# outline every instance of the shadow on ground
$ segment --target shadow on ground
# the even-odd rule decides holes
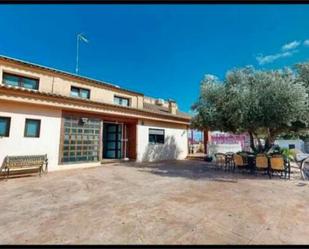
[[[164,159],[174,160],[178,158],[181,152],[181,151],[178,147],[176,142],[174,136],[166,136],[164,144],[148,144],[144,153],[143,157],[143,161],[159,161]]]
[[[268,175],[264,172],[258,172],[254,175],[247,173],[243,173],[237,170],[237,169],[233,172],[228,170],[226,171],[223,169],[218,169],[214,163],[207,163],[203,161],[187,160],[178,161],[173,161],[150,162],[146,163],[129,163],[125,166],[138,168],[139,171],[147,172],[153,174],[164,177],[179,177],[186,178],[194,180],[202,180],[202,179],[214,181],[225,182],[237,183],[238,179],[246,179],[265,180],[269,180]],[[291,179],[300,180],[300,174],[296,168],[291,175]],[[274,175],[271,180],[287,180],[280,177],[280,175]]]

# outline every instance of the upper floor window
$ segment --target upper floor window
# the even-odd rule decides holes
[[[25,125],[24,136],[27,137],[40,137],[40,130],[41,120],[31,119],[26,119]]]
[[[3,73],[3,84],[12,86],[21,87],[34,90],[38,90],[39,86],[39,80],[23,76],[16,75],[8,73]]]
[[[165,133],[164,129],[153,129],[149,128],[149,143],[152,144],[164,144],[165,138]]]
[[[10,126],[11,118],[9,117],[0,117],[0,137],[9,137]]]
[[[120,105],[123,106],[130,106],[130,102],[129,98],[120,97],[118,96],[114,96],[114,104]]]
[[[77,97],[87,99],[91,98],[90,97],[90,90],[88,89],[81,88],[72,86],[71,89],[71,96],[73,97]]]

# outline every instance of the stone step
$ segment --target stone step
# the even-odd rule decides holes
[[[202,156],[193,156],[189,155],[185,158],[188,160],[195,160],[204,161],[204,158],[206,157]]]

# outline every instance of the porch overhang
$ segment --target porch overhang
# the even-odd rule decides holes
[[[169,114],[158,113],[148,110],[138,109],[136,108],[119,106],[111,104],[98,102],[89,100],[80,99],[54,94],[25,89],[2,85],[0,83],[0,100],[4,101],[17,102],[26,104],[30,104],[53,107],[68,111],[74,111],[104,115],[118,117],[123,117],[137,119],[141,119],[157,121],[180,124],[189,125],[191,117],[186,117]]]

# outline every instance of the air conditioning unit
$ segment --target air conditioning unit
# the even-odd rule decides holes
[[[156,99],[156,104],[160,106],[162,106],[164,104],[164,100],[162,99]]]

